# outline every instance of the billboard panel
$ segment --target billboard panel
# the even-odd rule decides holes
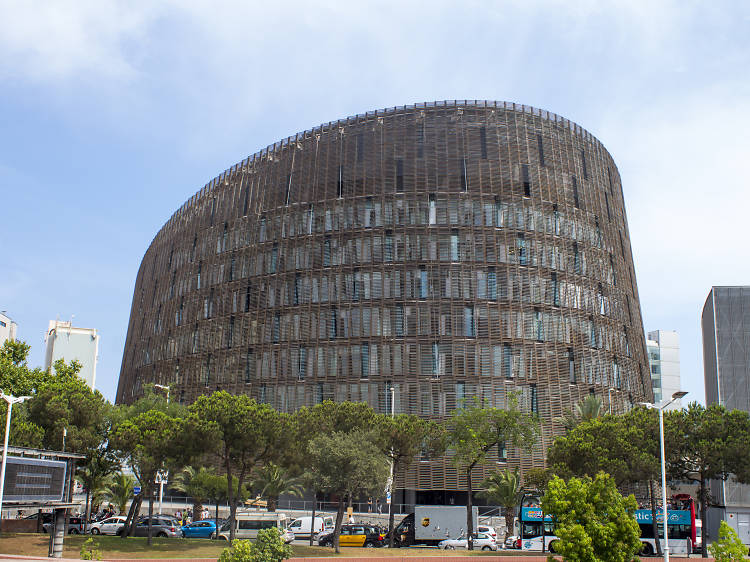
[[[27,501],[31,502],[46,501],[64,501],[64,493],[66,477],[66,462],[21,457],[7,456],[4,495],[4,501]]]

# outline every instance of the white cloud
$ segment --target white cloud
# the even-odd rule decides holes
[[[114,0],[84,0],[77,2],[30,0],[3,0],[0,6],[0,69],[5,76],[20,77],[47,84],[72,78],[81,79],[86,83],[102,78],[124,80],[131,79],[136,72],[135,60],[140,52],[139,45],[158,12],[148,3],[137,3]]]

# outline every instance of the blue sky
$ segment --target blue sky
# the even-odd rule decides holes
[[[572,119],[597,136],[611,152],[622,174],[645,328],[680,331],[683,386],[693,399],[704,400],[699,318],[711,285],[750,284],[747,226],[750,197],[746,171],[750,149],[750,2],[697,1],[295,2],[167,1],[129,2],[113,0],[71,1],[0,0],[0,305],[19,325],[19,337],[32,345],[32,364],[43,363],[43,336],[49,320],[58,318],[101,330],[97,385],[108,398],[114,399],[136,272],[149,242],[172,213],[211,178],[255,151],[291,134],[331,120],[383,107],[444,99],[495,99],[535,105]]]

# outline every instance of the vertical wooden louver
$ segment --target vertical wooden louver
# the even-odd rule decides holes
[[[145,383],[171,384],[172,396],[187,403],[216,389],[245,393],[287,412],[325,399],[365,401],[382,413],[390,410],[389,386],[396,387],[395,410],[440,419],[447,418],[461,399],[475,397],[502,408],[510,392],[518,392],[524,409],[536,409],[542,421],[542,437],[531,453],[493,451],[492,465],[543,466],[545,449],[562,429],[552,421],[591,392],[617,413],[652,397],[638,295],[619,175],[610,154],[590,133],[560,116],[531,107],[500,102],[450,101],[380,110],[332,122],[285,139],[240,162],[209,183],[179,209],[153,239],[138,273],[117,394],[118,404],[138,399]],[[462,490],[466,483],[447,458],[423,459],[412,466],[399,486],[415,490]]]

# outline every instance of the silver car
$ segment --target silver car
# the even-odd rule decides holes
[[[99,534],[106,535],[117,535],[124,525],[127,519],[125,516],[115,516],[90,524],[89,526],[91,534],[95,535]]]
[[[474,549],[488,550],[497,551],[497,545],[494,539],[489,535],[485,533],[478,533],[474,535],[473,543]],[[460,549],[464,549],[468,548],[468,541],[466,536],[463,535],[456,539],[450,539],[441,541],[438,545],[438,548],[447,550]]]
[[[151,523],[152,537],[181,537],[181,527],[177,521],[171,517],[161,516],[154,516]],[[148,516],[136,524],[134,536],[140,537],[144,537],[148,536]]]

